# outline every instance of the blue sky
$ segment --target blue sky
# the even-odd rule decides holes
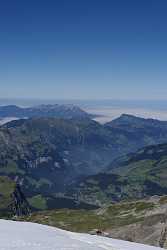
[[[82,1],[76,0],[63,0],[31,1],[7,0],[1,2],[0,11],[0,97],[25,98],[45,98],[92,99],[167,99],[167,0],[96,0],[86,0]]]

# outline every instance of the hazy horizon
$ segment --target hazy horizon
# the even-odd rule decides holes
[[[112,120],[118,117],[122,114],[129,114],[145,118],[150,118],[162,120],[167,120],[167,100],[130,100],[76,100],[68,99],[64,100],[52,99],[48,100],[48,99],[6,99],[0,99],[0,105],[15,105],[23,107],[27,107],[34,106],[42,104],[73,104],[78,106],[84,110],[89,113],[99,115],[94,119],[100,123],[104,123]]]

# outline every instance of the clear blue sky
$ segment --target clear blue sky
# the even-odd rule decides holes
[[[167,99],[167,0],[52,0],[32,0],[27,1],[19,0],[7,0],[1,1],[0,12],[0,97],[41,98],[57,98],[98,99],[112,98],[113,99]]]

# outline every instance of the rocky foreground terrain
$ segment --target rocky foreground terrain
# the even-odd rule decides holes
[[[140,200],[131,202],[123,202],[110,205],[106,207],[106,206],[96,210],[72,210],[66,209],[45,211],[41,212],[33,213],[29,216],[23,217],[20,219],[58,227],[64,229],[72,231],[85,233],[96,234],[97,231],[99,231],[104,235],[108,237],[130,241],[167,248],[167,196],[160,197],[156,196],[149,199]]]

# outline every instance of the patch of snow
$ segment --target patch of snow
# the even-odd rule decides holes
[[[7,117],[5,118],[0,118],[0,125],[3,125],[7,123],[15,120],[19,120],[21,118],[13,117]]]
[[[129,242],[107,238],[99,236],[95,236],[86,234],[82,234],[70,232],[55,228],[38,224],[26,222],[18,222],[6,220],[0,220],[0,250],[159,250],[163,248],[158,248]]]

